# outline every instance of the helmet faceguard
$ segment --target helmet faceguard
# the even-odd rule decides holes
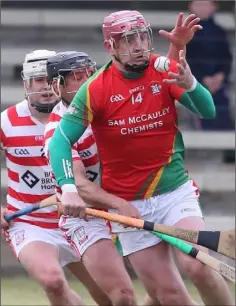
[[[108,42],[113,49],[116,49],[118,40],[123,39],[125,40],[127,47],[127,52],[123,53],[116,51],[117,55],[114,56],[115,60],[121,63],[120,56],[129,56],[131,63],[126,63],[124,66],[126,70],[134,72],[141,72],[147,68],[149,64],[150,55],[153,50],[153,44],[152,31],[149,24],[146,21],[141,13],[137,11],[120,11],[105,17],[103,25],[103,34],[105,42]],[[132,60],[138,56],[146,54],[146,61],[141,64],[132,64]],[[130,51],[130,45],[134,40],[138,42],[138,47],[137,51]],[[143,42],[144,38],[148,43],[148,48],[145,48]]]
[[[24,81],[24,86],[26,98],[27,98],[33,108],[42,113],[50,113],[54,107],[58,102],[57,100],[53,103],[46,103],[46,104],[38,102],[32,102],[32,95],[44,95],[47,99],[47,96],[49,100],[53,95],[52,91],[48,86],[44,86],[43,90],[35,91],[30,90],[33,80],[47,78],[47,72],[46,68],[47,62],[48,57],[57,54],[53,51],[43,50],[36,50],[26,55],[25,60],[23,64],[23,69],[21,75]]]
[[[48,83],[52,86],[53,81],[56,80],[57,82],[57,92],[53,89],[54,93],[68,105],[70,104],[62,94],[60,89],[60,85],[64,86],[65,90],[68,84],[67,79],[69,75],[73,75],[75,81],[77,81],[78,76],[86,74],[87,79],[96,72],[96,64],[86,53],[82,52],[70,51],[65,51],[67,52],[62,52],[55,55],[49,58],[47,64]],[[80,85],[78,81],[78,85],[75,90],[70,90],[64,92],[67,94],[71,94],[76,93],[81,85]]]

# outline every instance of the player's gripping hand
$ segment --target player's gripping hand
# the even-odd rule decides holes
[[[125,216],[131,217],[134,218],[139,218],[137,219],[141,218],[141,217],[140,213],[136,207],[135,207],[130,203],[126,201],[124,201],[121,203],[122,204],[118,206],[117,210],[118,214]]]
[[[85,218],[85,210],[86,206],[84,201],[82,199],[77,192],[63,192],[61,199],[63,214],[63,215],[68,216],[78,217],[81,218]]]
[[[1,229],[2,229],[6,230],[9,226],[9,224],[5,219],[4,217],[9,213],[10,213],[7,209],[2,206],[1,207]]]
[[[182,49],[179,54],[180,61],[181,62],[176,64],[176,65],[178,69],[178,73],[170,72],[168,74],[169,78],[163,80],[164,83],[173,84],[178,85],[178,86],[187,90],[191,89],[193,85],[196,81],[187,62],[185,58],[184,52]]]

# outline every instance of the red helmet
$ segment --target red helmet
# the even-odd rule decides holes
[[[148,28],[150,26],[145,19],[141,13],[137,11],[123,10],[124,11],[119,11],[111,14],[107,16],[104,18],[103,27],[103,33],[104,39],[105,41],[109,40],[115,36],[120,35],[127,32],[144,28]]]

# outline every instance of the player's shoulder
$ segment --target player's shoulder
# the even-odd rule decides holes
[[[61,119],[64,114],[65,113],[67,109],[65,105],[64,105],[62,101],[59,101],[58,104],[55,105],[49,117],[49,119],[54,119],[52,120]]]
[[[19,117],[20,117],[21,114],[24,115],[26,107],[27,101],[25,100],[22,101],[16,104],[12,105],[3,111],[1,113],[1,124],[3,127],[5,122],[10,120],[11,121]]]
[[[59,103],[55,105],[53,109],[48,118],[45,128],[44,134],[46,134],[48,130],[55,129],[55,128],[62,118],[63,114],[66,112],[66,108],[63,104],[61,100]]]

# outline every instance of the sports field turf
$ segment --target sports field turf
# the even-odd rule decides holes
[[[47,299],[39,285],[32,280],[26,277],[5,277],[1,279],[1,306],[10,305],[49,305]],[[70,281],[71,287],[77,291],[82,297],[86,305],[95,305],[84,287],[75,280],[71,279]],[[141,304],[145,295],[145,291],[138,281],[135,281],[134,283],[139,304]],[[195,288],[188,282],[186,282],[189,291],[192,295],[195,300],[199,302],[201,301]],[[235,289],[233,284],[230,285],[235,298]]]

